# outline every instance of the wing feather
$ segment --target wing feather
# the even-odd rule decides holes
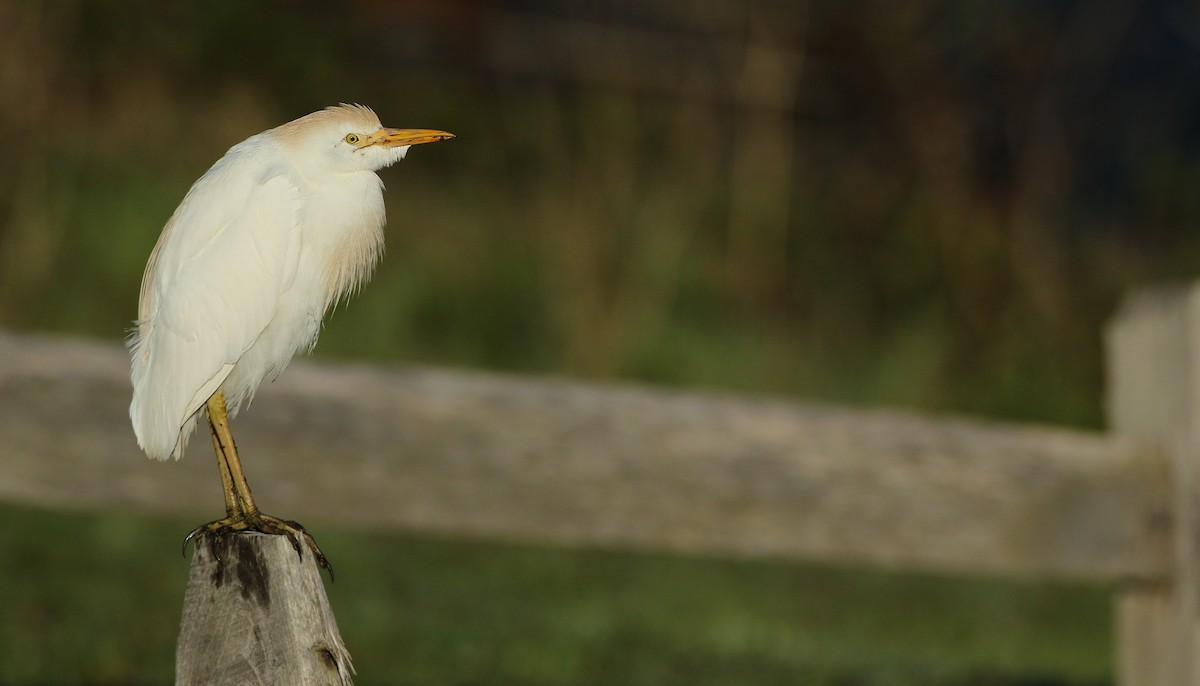
[[[285,278],[296,273],[302,193],[289,166],[281,160],[263,159],[253,137],[235,147],[193,186],[163,231],[147,265],[142,284],[137,327],[130,342],[134,393],[129,413],[140,445],[151,458],[180,457],[199,411],[270,322],[277,309]]]

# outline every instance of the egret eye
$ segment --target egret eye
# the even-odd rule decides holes
[[[344,139],[346,143],[353,145],[359,144],[360,139],[360,135],[353,133],[351,133],[346,135]]]

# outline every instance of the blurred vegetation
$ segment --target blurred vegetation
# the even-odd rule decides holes
[[[334,316],[317,351],[324,355],[728,388],[851,403],[895,405],[1096,427],[1102,425],[1102,326],[1124,291],[1141,284],[1188,278],[1200,268],[1198,143],[1200,52],[1195,7],[1180,0],[1020,1],[610,2],[248,2],[164,3],[62,0],[0,3],[0,124],[9,163],[0,166],[0,326],[120,338],[134,315],[141,267],[165,220],[190,184],[230,145],[253,133],[337,101],[370,103],[388,126],[437,126],[459,134],[453,143],[420,149],[388,172],[389,253],[371,286]],[[756,606],[758,582],[809,603],[824,595],[853,607],[840,573],[789,567],[726,573],[727,565],[581,553],[524,551],[499,555],[532,575],[519,582],[499,562],[493,595],[513,593],[511,584],[594,584],[594,595],[526,601],[580,608],[553,621],[585,622],[590,611],[621,612],[624,593],[579,569],[556,581],[564,565],[654,576],[662,564],[711,586],[713,610],[697,622],[759,644],[729,654],[694,636],[690,647],[659,645],[653,624],[593,635],[598,655],[546,648],[546,676],[512,670],[513,683],[668,683],[667,673],[742,675],[747,683],[1022,683],[963,676],[959,653],[907,652],[901,600],[949,587],[995,599],[1014,592],[968,582],[898,580],[879,613],[855,606],[835,626],[837,641],[773,617],[773,603]],[[386,659],[395,640],[415,645],[395,672],[422,684],[418,672],[540,653],[536,627],[520,648],[475,635],[456,644],[454,628],[404,624],[421,598],[369,595],[361,578],[334,599],[353,650]],[[492,549],[408,540],[386,544],[388,565],[424,564],[448,574],[463,556],[476,572]],[[1020,646],[1010,662],[976,661],[989,674],[1051,673],[1063,683],[1085,683],[1106,672],[1107,653],[1077,670]],[[106,671],[98,655],[54,676],[12,671],[7,681],[138,681],[143,675]],[[1108,645],[1095,597],[1080,589],[1068,605],[1093,644]],[[968,601],[912,624],[974,622],[976,608]],[[16,532],[4,548],[47,545],[21,555],[47,555],[64,541]],[[636,655],[682,654],[681,662],[641,669],[621,658],[627,641]],[[147,557],[138,572],[171,593],[178,583]],[[1033,610],[999,644],[1046,620]],[[754,607],[767,613],[749,634],[737,627]],[[394,602],[395,621],[356,608]],[[501,679],[465,673],[444,683],[501,683]],[[0,650],[33,658],[11,634]],[[494,597],[481,613],[520,612]],[[177,598],[162,596],[153,613],[176,612]],[[116,660],[139,665],[142,643]],[[351,540],[337,559],[359,560]]]
[[[343,636],[354,656],[359,686],[405,683],[415,686],[492,685],[764,686],[802,683],[823,686],[981,686],[1102,683],[1109,669],[1106,634],[1094,630],[1108,621],[1108,592],[1098,588],[957,580],[871,571],[571,550],[551,550],[500,543],[476,544],[330,530],[321,535],[322,545],[337,565],[338,582],[327,587]],[[0,683],[169,683],[188,565],[173,553],[192,522],[117,515],[100,517],[0,506],[1,573]]]

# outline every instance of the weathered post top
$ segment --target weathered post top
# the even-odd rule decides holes
[[[343,644],[313,556],[307,548],[301,545],[301,556],[285,536],[242,533],[226,536],[214,546],[204,537],[197,541],[189,576],[177,646],[176,685],[245,684],[312,686],[350,686],[352,669],[350,657]]]

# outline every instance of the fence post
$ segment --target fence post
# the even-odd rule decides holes
[[[1160,449],[1170,482],[1172,546],[1168,578],[1156,583],[1130,583],[1118,588],[1116,606],[1117,686],[1185,686],[1200,683],[1200,285],[1138,292],[1128,297],[1107,330],[1108,371],[1109,375],[1108,413],[1113,431],[1155,445]]]
[[[196,543],[186,592],[176,657],[176,685],[184,686],[207,684],[286,684],[300,686],[350,686],[352,669],[312,554],[302,546],[302,557],[298,556],[290,540],[283,536],[241,533],[228,535],[216,546],[217,560],[207,538],[201,537]]]

